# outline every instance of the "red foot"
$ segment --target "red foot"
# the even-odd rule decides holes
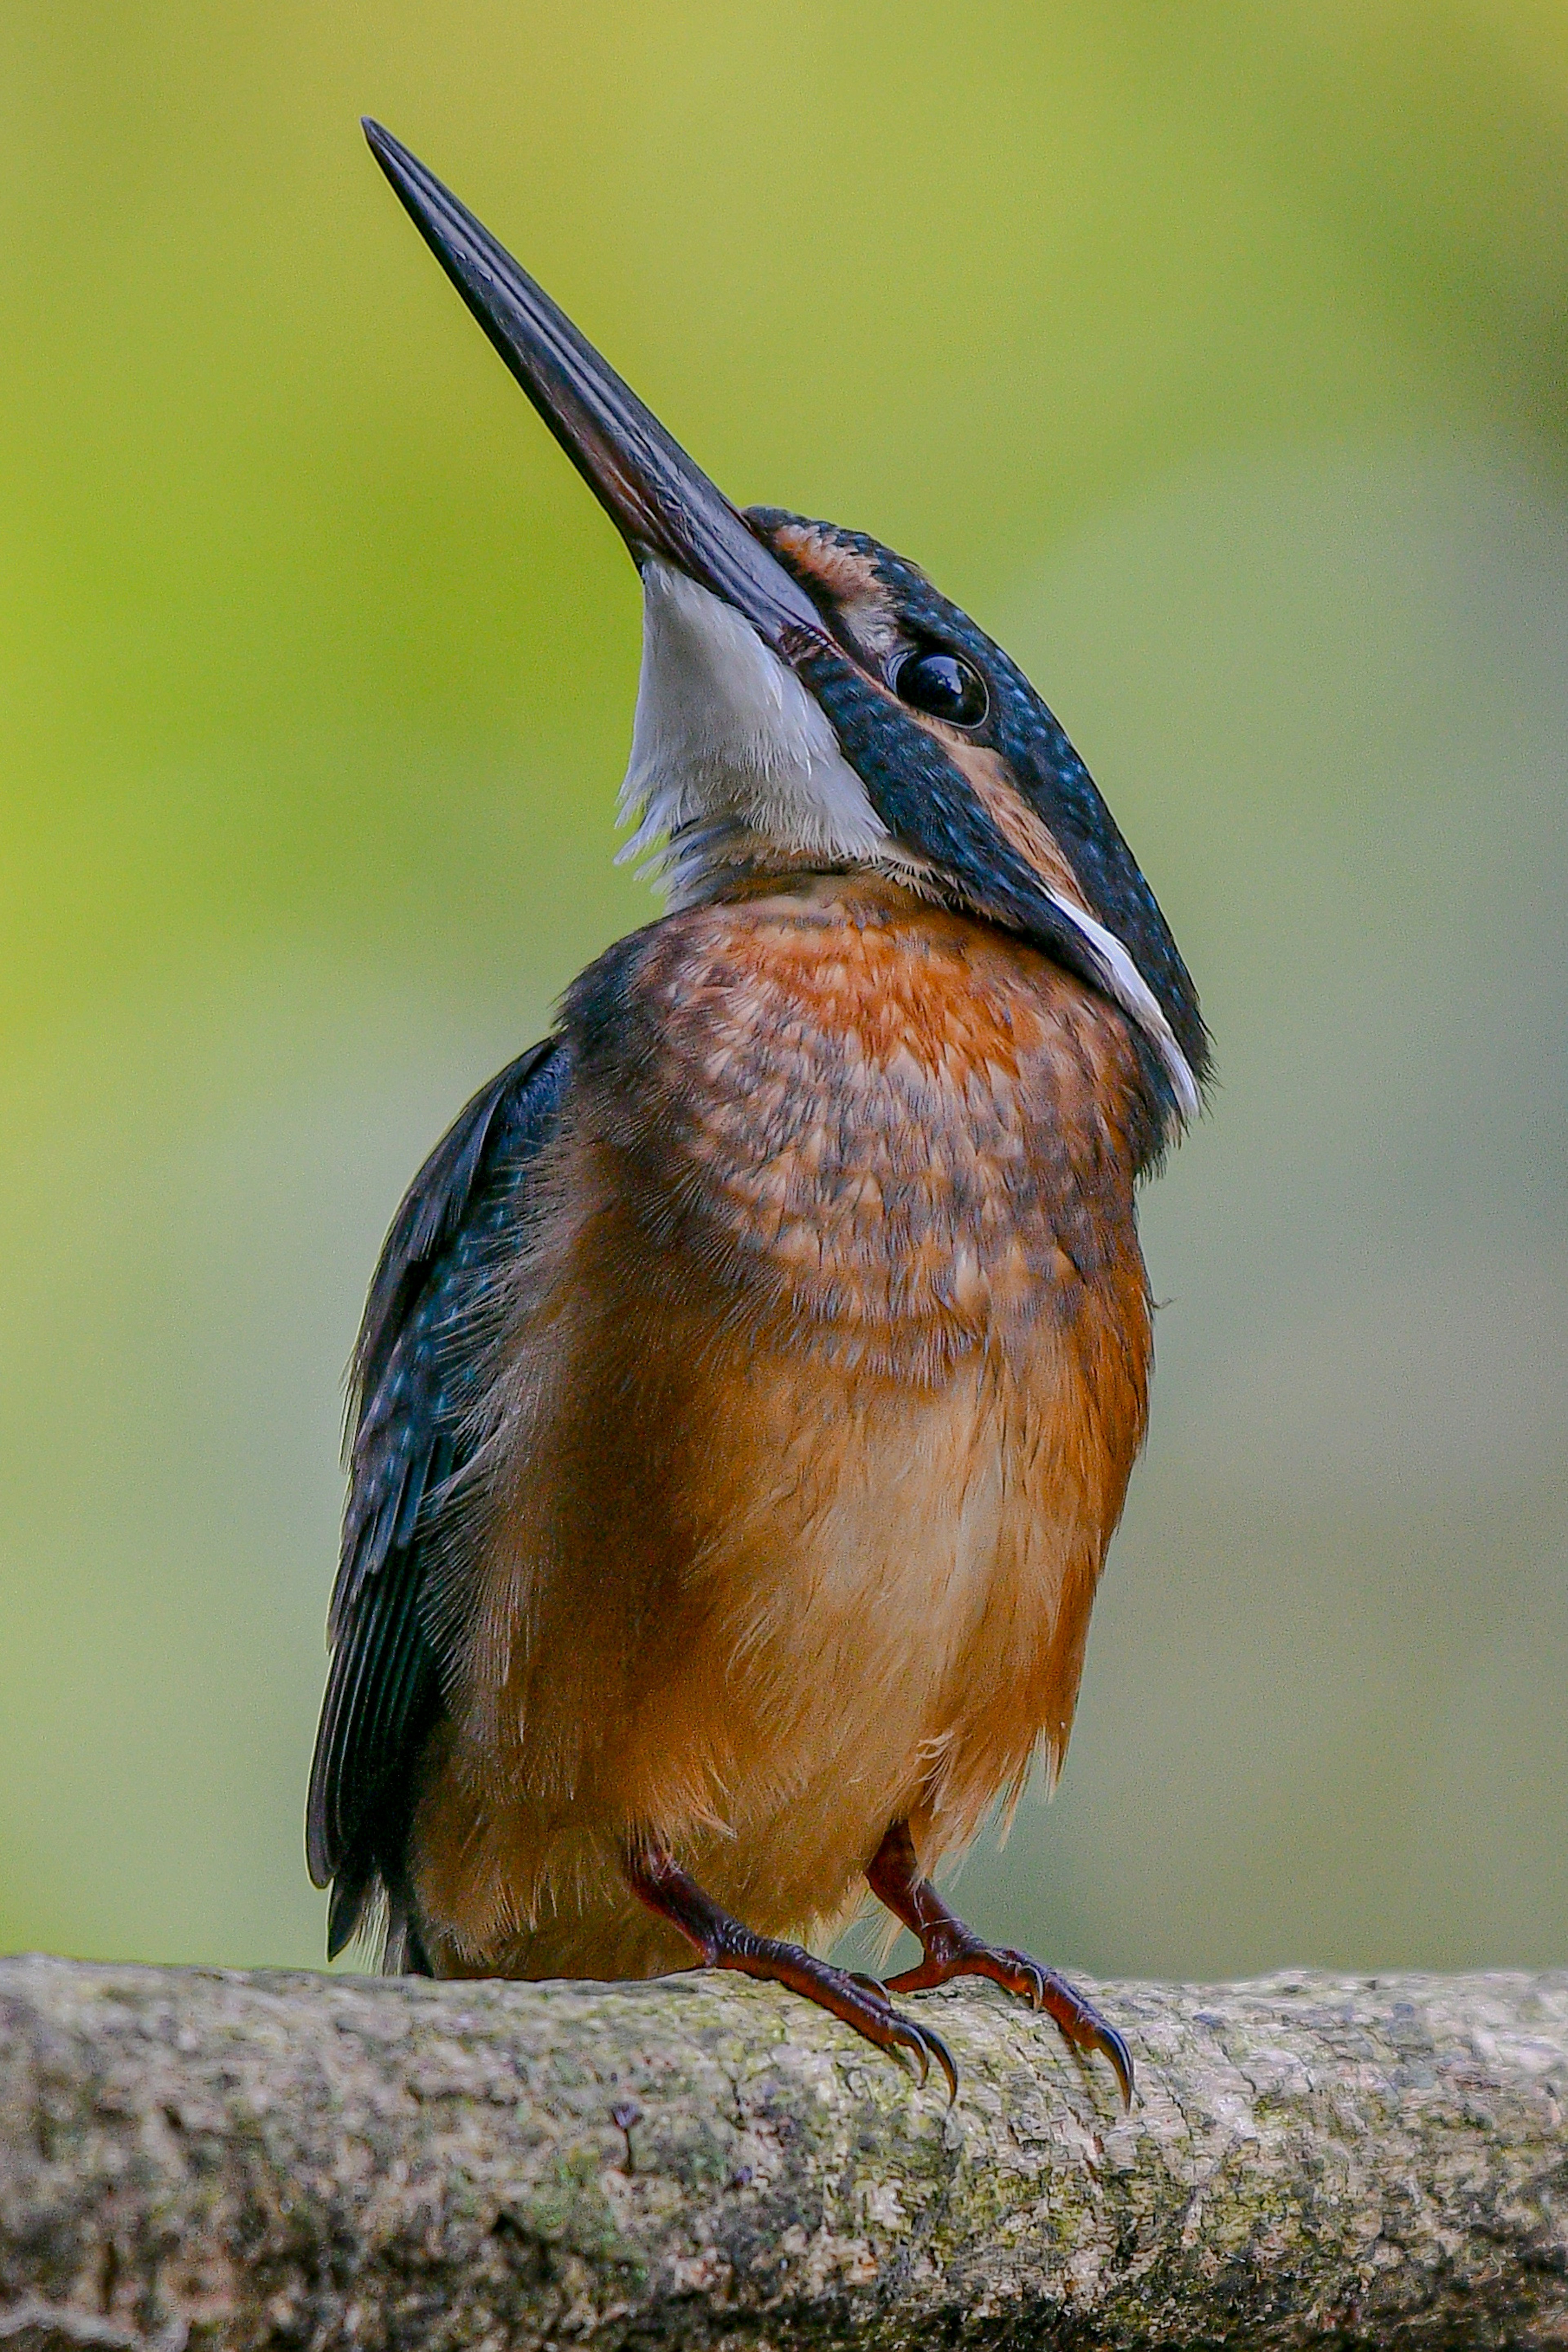
[[[1132,2057],[1123,2035],[1061,1977],[1022,1952],[988,1945],[945,1904],[930,1881],[922,1876],[907,1824],[900,1822],[889,1831],[867,1872],[868,1882],[878,1897],[922,1940],[923,1958],[917,1965],[886,1980],[889,1992],[903,1993],[933,1988],[967,1974],[986,1978],[1050,2014],[1071,2046],[1105,2056],[1116,2076],[1125,2108],[1131,2105],[1134,2076]]]
[[[756,1934],[725,1913],[659,1845],[643,1841],[624,1852],[622,1865],[629,1885],[643,1903],[678,1929],[695,1948],[702,1966],[737,1970],[764,1980],[780,1983],[821,2007],[904,2065],[917,2068],[916,2079],[923,2087],[934,2060],[947,2081],[950,2105],[957,2092],[956,2067],[946,2044],[936,2033],[902,2016],[893,2006],[883,1987],[874,1979],[840,1969],[789,1943]]]

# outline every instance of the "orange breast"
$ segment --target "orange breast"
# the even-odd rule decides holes
[[[614,1126],[626,1188],[649,1234],[678,1258],[691,1254],[794,1323],[818,1357],[915,1380],[933,1379],[977,1345],[1014,1346],[1040,1317],[1070,1321],[1135,1258],[1128,1124],[1137,1072],[1122,1020],[1045,958],[1001,935],[869,884],[832,880],[783,897],[700,910],[663,928],[651,943],[618,1062],[636,1059],[635,1108]]]
[[[1134,1220],[1129,1134],[1138,1073],[1120,1017],[1033,951],[874,884],[841,878],[672,917],[570,1012],[579,1058],[534,1244],[509,1279],[488,1462],[494,1524],[452,1608],[457,1653],[453,1718],[423,1814],[422,1901],[467,1953],[520,1968],[656,1965],[674,1957],[618,1892],[614,1843],[632,1825],[654,1827],[741,1916],[780,1933],[838,1907],[894,1818],[913,1817],[926,1860],[964,1840],[1042,1745],[1058,1760],[1070,1727],[1092,1591],[1144,1428],[1151,1327]]]

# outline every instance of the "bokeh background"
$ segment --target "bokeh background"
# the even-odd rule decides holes
[[[639,651],[636,583],[613,535],[460,310],[361,147],[356,116],[378,112],[512,244],[728,489],[868,528],[916,557],[1028,665],[1094,768],[1198,975],[1220,1055],[1215,1110],[1145,1202],[1160,1318],[1155,1424],[1099,1610],[1064,1789],[967,1866],[965,1903],[988,1927],[1092,1970],[1221,1975],[1283,1965],[1542,1963],[1568,1949],[1568,17],[1555,0],[1077,0],[800,6],[7,0],[0,28],[0,1945],[117,1956],[311,1963],[323,1939],[298,1833],[338,1514],[340,1378],[378,1240],[408,1174],[471,1087],[538,1032],[562,983],[652,902],[611,858]]]

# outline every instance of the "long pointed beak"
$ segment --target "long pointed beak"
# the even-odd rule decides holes
[[[621,531],[640,568],[652,559],[668,562],[738,610],[774,650],[803,630],[820,643],[827,634],[811,600],[752,532],[743,518],[549,298],[441,182],[381,126],[367,118],[362,124],[369,145],[410,216],[506,364]]]

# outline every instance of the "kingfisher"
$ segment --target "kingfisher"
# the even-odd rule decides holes
[[[1153,1325],[1134,1192],[1199,1108],[1210,1051],[1194,986],[1154,896],[1065,731],[1014,662],[915,564],[861,531],[727,499],[535,281],[400,142],[366,121],[375,160],[484,331],[619,530],[642,578],[643,651],[622,810],[663,878],[667,911],[600,956],[564,993],[554,1030],[476,1094],[412,1183],[382,1250],[350,1370],[348,1497],[307,1820],[310,1875],[330,1890],[329,1956],[381,1923],[386,1969],[446,1978],[643,1978],[682,1966],[735,1969],[792,1990],[955,2095],[952,2054],[905,1998],[964,1975],[988,1979],[1051,2016],[1074,2049],[1104,2056],[1130,2102],[1134,2064],[1124,2035],[1054,1970],[967,1926],[933,1882],[1039,1767],[1053,1780],[1071,1727],[1093,1595],[1146,1426]],[[919,1940],[919,1962],[883,1981],[821,1956],[870,1894]]]

